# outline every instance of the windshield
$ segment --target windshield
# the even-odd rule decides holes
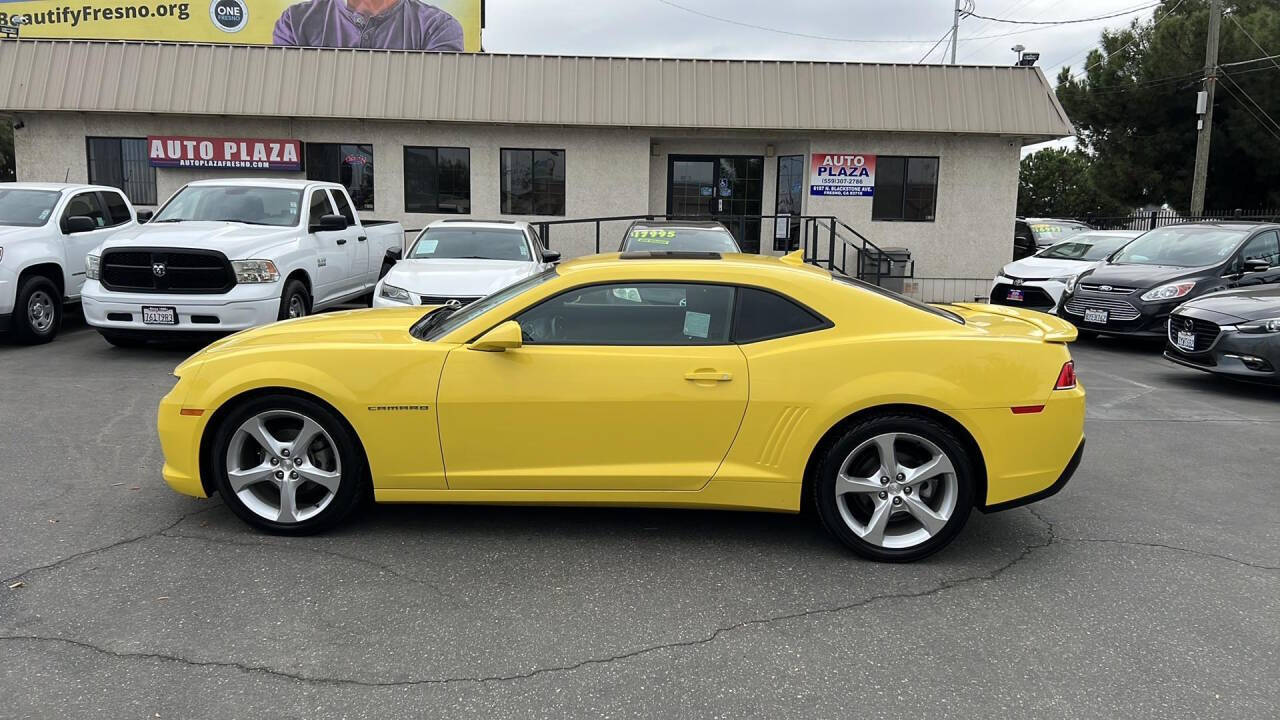
[[[960,324],[965,324],[963,318],[955,313],[914,299],[875,285],[859,280],[840,275],[832,274],[833,279],[842,283],[878,294],[910,306],[919,310],[951,320]]]
[[[150,222],[157,223],[191,221],[216,221],[287,227],[298,225],[302,190],[266,187],[222,186],[187,186],[182,189],[159,210]]]
[[[1227,259],[1247,234],[1243,231],[1219,227],[1193,226],[1173,226],[1150,231],[1123,248],[1112,259],[1113,263],[1194,267],[1213,265]]]
[[[732,236],[725,228],[685,227],[657,227],[651,228],[638,226],[632,228],[622,244],[621,251],[647,251],[654,252],[695,251],[729,253],[737,253],[741,250]]]
[[[1030,225],[1035,241],[1041,245],[1058,242],[1085,231],[1089,228],[1072,224],[1052,222],[1032,222]]]
[[[1103,259],[1133,239],[1132,237],[1124,237],[1101,235],[1089,233],[1082,233],[1065,242],[1058,243],[1037,254],[1039,258],[1090,261],[1097,261]]]
[[[58,200],[60,193],[56,191],[13,189],[0,189],[0,226],[16,226],[37,227],[45,224]]]
[[[410,331],[415,336],[429,341],[438,339],[483,313],[527,291],[556,277],[556,271],[553,267],[543,272],[524,279],[459,309],[448,307],[442,307],[429,313]]]
[[[454,259],[463,258],[497,260],[534,262],[525,233],[515,229],[433,227],[426,230],[418,239],[412,248],[408,257],[412,259]]]

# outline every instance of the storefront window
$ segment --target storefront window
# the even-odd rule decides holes
[[[565,166],[565,151],[557,150],[501,149],[501,212],[505,214],[528,215],[566,215]]]
[[[412,212],[469,214],[470,210],[470,157],[468,148],[404,147],[405,211]]]
[[[875,185],[871,220],[934,222],[935,214],[939,159],[935,157],[881,156],[876,157]]]
[[[366,144],[305,143],[306,178],[312,180],[334,182],[345,185],[358,210],[374,210],[374,166],[373,145]]]
[[[90,183],[120,188],[134,205],[157,205],[156,171],[150,164],[146,138],[87,137],[88,178]]]

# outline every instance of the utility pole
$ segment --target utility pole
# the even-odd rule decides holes
[[[958,26],[960,18],[960,0],[955,0],[955,5],[953,15],[953,23],[951,35],[951,45],[950,64],[955,65],[956,61],[958,38]]]
[[[1190,211],[1192,216],[1201,216],[1204,212],[1207,177],[1213,119],[1215,90],[1218,71],[1219,32],[1221,17],[1221,0],[1211,0],[1210,5],[1205,67],[1204,89],[1197,97],[1197,110],[1200,115],[1193,179],[1192,195]]]

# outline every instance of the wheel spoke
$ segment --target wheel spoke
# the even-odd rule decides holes
[[[884,489],[876,478],[864,478],[852,477],[842,473],[837,476],[835,491],[836,495],[844,495],[850,493],[878,493]]]
[[[280,504],[277,521],[282,522],[296,522],[298,518],[297,505],[297,495],[296,497],[298,483],[294,482],[286,482],[281,484],[280,491]]]
[[[250,435],[261,447],[269,455],[280,456],[284,446],[281,442],[272,435],[265,425],[263,418],[259,416],[251,419],[241,426],[241,430]]]
[[[261,482],[272,482],[278,484],[274,476],[274,468],[265,463],[256,467],[247,469],[228,470],[227,474],[233,491],[238,492],[251,485]]]
[[[947,519],[938,514],[922,501],[915,496],[904,496],[905,507],[908,513],[917,520],[930,536],[936,535],[947,524]]]
[[[881,467],[880,472],[882,475],[891,477],[894,472],[897,465],[895,446],[896,434],[883,434],[874,439],[879,455]]]
[[[340,472],[324,470],[313,465],[307,464],[295,467],[297,472],[301,478],[308,480],[324,487],[331,492],[336,493],[338,489],[341,477]]]
[[[953,465],[945,454],[939,454],[917,468],[905,468],[901,471],[905,474],[904,484],[914,485],[940,475],[955,473]]]
[[[306,457],[307,450],[315,438],[324,432],[320,425],[309,418],[304,418],[302,427],[296,437],[289,445],[292,452],[295,457]]]
[[[892,510],[892,504],[887,500],[878,500],[864,530],[860,534],[863,540],[878,546],[883,545],[885,532]]]

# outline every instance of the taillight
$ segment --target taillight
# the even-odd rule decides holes
[[[1062,367],[1053,390],[1063,390],[1075,388],[1077,384],[1076,374],[1074,368],[1074,361],[1067,361]]]

